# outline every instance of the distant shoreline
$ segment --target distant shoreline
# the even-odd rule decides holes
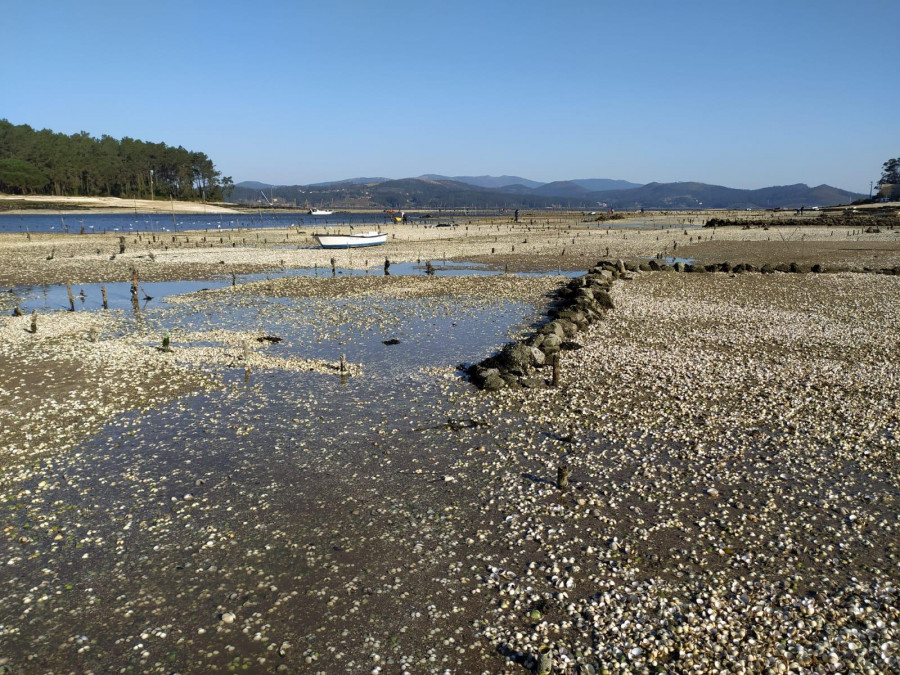
[[[139,214],[238,214],[258,211],[264,207],[232,204],[157,199],[126,199],[114,197],[79,197],[36,195],[10,195],[0,193],[0,214],[21,215],[38,213],[46,215],[63,215],[85,213],[120,213],[129,212]],[[896,211],[897,203],[873,203],[861,205],[822,207],[820,211],[854,211],[861,210]],[[684,210],[674,209],[648,209],[648,213],[669,213],[683,216],[702,213],[707,214],[743,211],[723,208],[701,209]],[[375,207],[335,207],[334,214],[366,212],[380,213],[382,209]],[[523,213],[584,213],[586,209],[522,209]],[[287,213],[307,213],[308,209],[304,207],[290,207],[271,205],[263,210]],[[786,212],[794,209],[753,209],[757,213],[768,213]],[[405,209],[406,213],[426,212],[431,213],[442,209],[420,209]],[[635,215],[636,211],[620,211],[616,213]],[[444,209],[444,211],[462,211],[465,209]],[[478,209],[478,211],[494,211],[494,209]]]
[[[12,195],[0,194],[0,212],[15,215],[39,212],[48,215],[91,212],[96,213],[120,213],[124,212],[193,214],[202,213],[241,213],[243,209],[227,207],[217,204],[169,200],[125,199],[114,197],[68,197],[37,195]]]

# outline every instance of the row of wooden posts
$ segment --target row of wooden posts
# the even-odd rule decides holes
[[[75,312],[75,299],[71,289],[71,285],[68,281],[66,284],[67,293],[70,307],[70,311]],[[106,287],[105,285],[101,287],[102,303],[103,309],[108,310],[108,301]],[[134,276],[135,276],[132,286],[132,301],[137,297],[137,290],[136,271]]]
[[[132,269],[131,299],[135,312],[139,312],[138,279],[137,269]],[[75,297],[71,288],[71,284],[67,282],[66,287],[69,304],[69,310],[75,312]],[[104,310],[109,310],[106,286],[101,286],[102,306]],[[30,330],[33,334],[37,332],[37,311],[35,308],[31,315],[31,326]],[[19,316],[18,305],[14,313]]]

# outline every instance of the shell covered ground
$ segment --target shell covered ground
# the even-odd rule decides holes
[[[367,277],[355,279],[275,279],[189,295],[157,311],[42,313],[32,333],[29,315],[2,318],[2,471],[0,477],[0,667],[11,672],[385,672],[517,673],[548,666],[555,672],[889,672],[898,670],[898,538],[900,378],[900,277],[877,274],[686,274],[648,271],[614,284],[614,308],[563,352],[559,387],[479,393],[461,377],[457,364],[476,361],[539,321],[561,277]],[[572,471],[566,490],[555,484],[561,464]]]

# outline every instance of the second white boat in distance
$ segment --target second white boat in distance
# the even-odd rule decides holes
[[[313,236],[322,248],[350,248],[380,245],[386,243],[387,234],[378,232],[374,231],[341,235],[337,234],[333,235],[327,234],[313,234]]]

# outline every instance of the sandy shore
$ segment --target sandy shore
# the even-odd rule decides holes
[[[609,230],[574,214],[540,223],[488,219],[451,229],[395,226],[385,248],[350,252],[311,249],[310,233],[291,230],[219,234],[129,235],[123,255],[117,235],[0,235],[2,284],[128,280],[135,266],[142,280],[200,278],[216,273],[298,266],[377,268],[361,278],[276,279],[184,297],[161,313],[63,312],[41,314],[34,333],[28,316],[10,317],[15,293],[0,298],[0,423],[0,528],[5,546],[0,575],[0,666],[28,672],[93,672],[128,667],[141,672],[280,671],[295,672],[522,673],[552,662],[552,672],[892,672],[900,669],[897,537],[900,277],[881,274],[694,274],[638,272],[612,289],[616,307],[563,352],[561,387],[483,394],[459,379],[454,364],[405,366],[404,348],[431,341],[446,353],[514,300],[543,309],[560,277],[384,277],[382,261],[470,260],[502,269],[585,270],[607,255],[637,261],[664,254],[712,262],[798,262],[859,270],[900,265],[898,229],[816,225],[687,229],[691,215],[645,215],[644,229]],[[383,350],[383,362],[348,361],[345,384],[335,358],[362,334]],[[555,486],[560,464],[571,467],[570,488]],[[171,330],[172,352],[160,351],[165,330]],[[270,342],[282,336],[293,352]]]
[[[133,212],[146,213],[236,213],[235,209],[225,206],[214,204],[162,199],[125,199],[114,197],[59,197],[39,195],[14,195],[0,194],[0,208],[3,212],[15,214],[40,213],[49,214],[83,213],[87,210],[97,213]]]

